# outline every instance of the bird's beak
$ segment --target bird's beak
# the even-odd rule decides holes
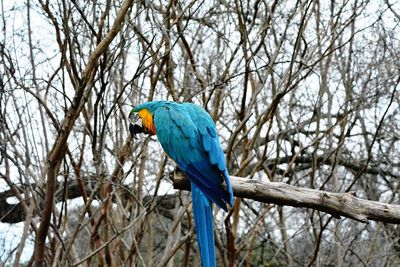
[[[144,131],[143,127],[142,120],[138,114],[133,112],[131,112],[129,116],[129,130],[132,136],[134,137],[139,133],[143,133]]]

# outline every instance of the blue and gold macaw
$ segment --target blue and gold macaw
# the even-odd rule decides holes
[[[129,129],[132,135],[139,133],[155,134],[167,155],[174,160],[180,169],[184,172],[191,182],[192,202],[196,229],[202,265],[208,267],[216,266],[214,242],[214,233],[212,203],[227,211],[227,204],[233,207],[233,194],[223,153],[213,120],[210,116],[202,107],[189,103],[180,103],[165,101],[153,101],[136,106],[129,115],[130,122]],[[221,186],[225,183],[226,189]]]

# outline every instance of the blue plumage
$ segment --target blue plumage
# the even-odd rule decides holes
[[[202,192],[202,190],[197,187],[195,183],[191,183],[192,197],[192,202],[194,214],[195,224],[197,232],[197,236],[200,252],[200,256],[203,266],[207,267],[212,266],[216,266],[216,262],[214,244],[214,230],[213,219],[212,206],[209,200],[205,196]]]
[[[214,230],[212,214],[212,203],[216,204],[222,209],[227,210],[227,204],[233,206],[233,194],[225,161],[224,156],[213,120],[207,112],[202,108],[196,105],[189,103],[179,103],[164,101],[153,101],[142,104],[136,107],[133,111],[137,112],[143,109],[147,109],[153,116],[156,133],[159,141],[167,155],[175,161],[179,167],[187,176],[191,182],[193,208],[197,234],[201,257],[203,266],[215,266],[214,235]],[[221,186],[224,182],[226,185],[227,191]]]

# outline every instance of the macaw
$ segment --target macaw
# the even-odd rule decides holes
[[[206,267],[216,266],[214,242],[214,232],[212,202],[227,212],[227,204],[233,207],[233,193],[223,152],[219,140],[214,122],[208,113],[200,106],[190,103],[179,103],[167,101],[151,101],[139,105],[133,108],[129,116],[129,130],[133,136],[139,133],[144,133],[156,136],[166,154],[171,158],[190,180],[192,195],[192,203],[197,237],[202,265]],[[221,186],[225,183],[226,189]]]

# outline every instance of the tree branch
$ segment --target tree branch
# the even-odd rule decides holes
[[[67,113],[62,123],[56,139],[52,148],[47,157],[46,175],[47,177],[45,199],[41,217],[41,221],[35,238],[34,259],[34,266],[44,266],[45,256],[45,248],[47,235],[53,210],[53,203],[55,191],[57,173],[59,170],[62,159],[66,152],[65,147],[70,133],[84,105],[91,90],[85,90],[91,80],[97,65],[98,59],[106,50],[121,28],[123,20],[125,16],[132,4],[133,0],[126,0],[121,7],[109,32],[90,55],[88,62],[83,73],[83,78],[76,90],[73,102],[69,108]]]
[[[15,197],[15,192],[11,189],[0,192],[0,222],[12,224],[26,220],[26,211],[21,202],[15,203],[8,203],[8,199]],[[175,203],[177,200],[178,194],[170,194],[168,195],[162,195],[154,197],[153,195],[145,195],[143,198],[143,204],[146,208],[150,208],[149,203],[154,201],[153,208],[159,208],[158,212],[160,212],[166,217],[172,220],[174,214],[169,212],[175,208]],[[82,197],[80,188],[76,180],[72,180],[65,184],[62,182],[57,182],[55,188],[55,204],[63,201],[65,197],[68,199],[80,198]],[[128,190],[122,190],[120,193],[120,198],[122,202],[123,206],[125,206],[128,199],[132,198],[132,192]],[[41,188],[32,183],[30,186],[33,190],[44,193],[44,188]],[[27,186],[25,185],[15,185],[15,189],[23,193]],[[92,188],[86,185],[84,189],[88,195],[92,194]],[[38,203],[38,210],[42,209],[43,205],[43,201]],[[96,198],[101,198],[100,192],[96,192]],[[92,177],[85,177],[84,180],[95,179]],[[38,212],[33,216],[39,216]],[[113,197],[111,201],[116,201]],[[130,188],[130,186],[126,186],[126,188]],[[66,192],[66,196],[64,196],[65,190]]]
[[[348,193],[335,193],[293,186],[285,183],[277,182],[260,182],[255,180],[231,176],[231,182],[235,196],[255,200],[261,202],[297,207],[310,208],[328,213],[337,218],[341,216],[345,217],[366,223],[370,220],[386,222],[387,223],[400,224],[400,205],[390,204],[358,198],[354,194]],[[25,220],[25,212],[20,203],[14,204],[8,204],[6,199],[13,196],[13,192],[9,190],[0,193],[0,221],[7,223],[16,223]],[[170,177],[174,183],[174,188],[182,190],[190,190],[189,180],[180,172],[171,172]],[[164,208],[171,209],[174,207],[175,195],[168,195],[166,196],[160,196],[158,201]],[[68,199],[80,197],[80,193],[77,185],[74,181],[67,184]],[[62,187],[61,183],[56,186],[57,191],[61,192]],[[129,198],[130,194],[127,191],[122,198]],[[61,197],[56,194],[56,202],[60,201]],[[151,196],[145,196],[144,201],[146,203]],[[90,192],[90,188],[86,189]]]
[[[293,186],[282,182],[260,182],[255,180],[231,176],[231,182],[234,194],[237,197],[252,199],[261,202],[298,207],[310,208],[328,213],[337,218],[341,216],[346,217],[361,222],[368,223],[368,220],[380,221],[387,223],[400,224],[400,205],[388,204],[359,198],[350,193],[335,193]],[[186,190],[190,190],[189,180],[180,172],[176,172],[169,175],[173,180],[175,189]]]

